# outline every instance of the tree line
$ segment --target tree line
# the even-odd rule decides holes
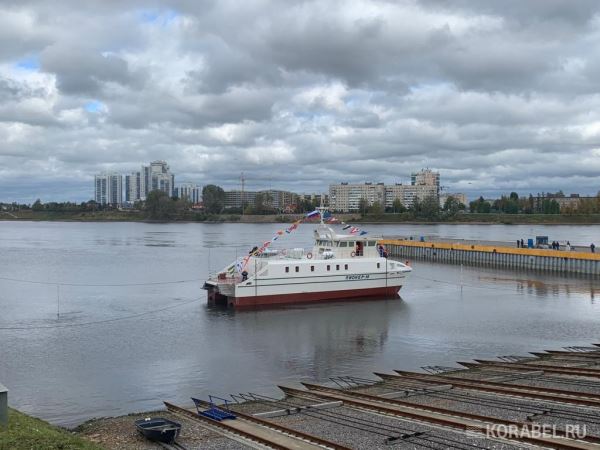
[[[376,201],[370,206],[365,198],[360,199],[359,204],[359,213],[364,217],[382,218],[386,214],[396,214],[401,215],[406,219],[440,220],[449,218],[466,209],[466,206],[454,197],[449,196],[441,207],[437,196],[428,196],[420,200],[415,198],[412,205],[408,208],[402,203],[400,199],[395,199],[391,207],[387,207]]]
[[[600,192],[596,197],[588,198],[578,198],[574,205],[562,207],[557,200],[566,196],[560,191],[554,194],[545,195],[542,197],[534,197],[531,194],[527,197],[521,197],[515,192],[511,192],[509,196],[501,196],[501,198],[493,201],[484,200],[483,196],[469,203],[469,210],[474,213],[536,214],[600,214]]]

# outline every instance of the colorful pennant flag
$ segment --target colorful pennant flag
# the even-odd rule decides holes
[[[321,215],[319,209],[306,214],[303,219],[299,219],[294,222],[284,230],[277,231],[275,236],[271,240],[264,242],[262,246],[243,258],[242,260],[227,268],[227,272],[232,273],[236,268],[239,273],[243,271],[249,262],[250,258],[261,254],[276,240],[285,233],[290,234],[305,220],[315,218]],[[367,232],[344,222],[334,217],[327,211],[323,213],[323,218],[326,223],[334,224],[338,223],[342,225],[342,230],[349,230],[349,234],[358,234],[362,236],[367,234]]]

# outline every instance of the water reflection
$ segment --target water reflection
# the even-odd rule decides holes
[[[520,274],[516,277],[504,276],[480,276],[479,280],[503,287],[513,287],[519,292],[523,292],[540,297],[545,297],[549,296],[556,297],[563,296],[567,298],[587,298],[594,301],[600,289],[600,282],[597,277],[577,277],[563,278],[545,273],[533,273],[527,278]]]
[[[277,225],[209,224],[152,224],[0,223],[0,236],[11,236],[11,240],[0,239],[0,275],[9,278],[86,283],[141,283],[126,287],[72,286],[61,288],[61,319],[56,319],[56,288],[0,280],[0,380],[10,388],[13,405],[59,424],[73,425],[89,418],[159,408],[164,398],[184,404],[191,395],[202,397],[249,391],[276,394],[276,384],[301,380],[322,381],[337,375],[369,376],[373,370],[414,369],[431,364],[454,365],[455,361],[523,353],[568,345],[587,345],[597,337],[600,308],[595,301],[569,301],[594,298],[600,287],[597,280],[563,278],[548,274],[503,271],[489,268],[464,267],[413,261],[414,271],[401,291],[403,298],[363,302],[345,302],[266,310],[237,312],[206,307],[201,284],[210,269],[218,269],[270,236]],[[138,314],[148,313],[131,319],[81,327],[2,331],[3,327],[15,326],[82,324]],[[286,238],[283,246],[300,247],[311,243],[311,225]],[[402,226],[372,226],[372,234],[412,234]],[[199,280],[158,286],[149,283],[170,280]],[[196,298],[201,301],[166,310],[162,308]],[[485,228],[514,234],[513,227]],[[472,228],[462,226],[451,230],[456,234]],[[578,228],[569,228],[571,237]]]

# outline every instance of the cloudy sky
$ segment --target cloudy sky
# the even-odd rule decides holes
[[[483,1],[332,1],[70,0],[54,1],[1,0],[0,5],[0,201],[87,200],[93,196],[93,173],[104,171],[129,172],[154,159],[167,159],[180,182],[216,183],[229,188],[238,187],[240,172],[245,171],[249,188],[283,188],[307,193],[324,191],[330,183],[345,181],[408,182],[410,172],[426,166],[440,171],[448,191],[465,191],[471,196],[480,193],[562,191],[596,194],[600,186],[600,1],[513,0]]]

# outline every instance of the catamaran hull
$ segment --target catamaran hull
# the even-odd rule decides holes
[[[228,306],[237,309],[296,304],[302,304],[344,300],[351,299],[359,299],[392,298],[397,297],[401,286],[389,286],[385,287],[379,287],[313,292],[303,292],[280,294],[250,296],[238,297],[230,297],[220,294],[216,288],[208,289],[208,296],[209,304],[219,304]]]

